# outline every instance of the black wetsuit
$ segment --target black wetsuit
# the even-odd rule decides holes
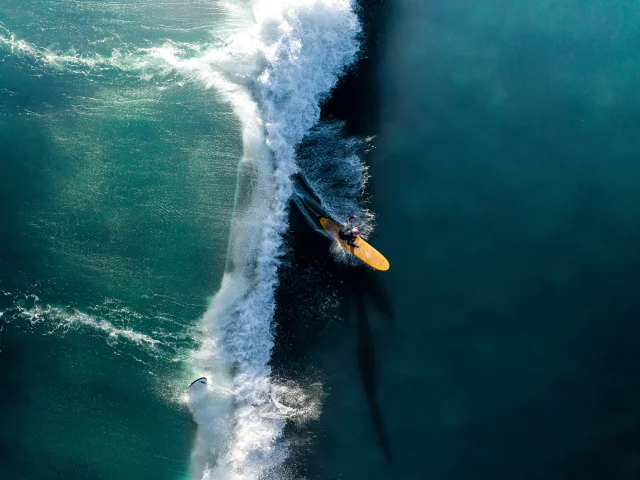
[[[339,230],[338,234],[340,239],[347,242],[347,244],[353,247],[358,247],[355,245],[355,241],[358,237],[357,233],[354,233],[355,226],[351,224],[351,220],[357,217],[353,216],[348,219],[346,224]]]

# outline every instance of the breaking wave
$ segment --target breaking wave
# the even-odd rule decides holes
[[[222,72],[194,64],[176,63],[177,69],[191,68],[205,80],[216,83],[218,74],[243,127],[244,154],[240,165],[238,194],[226,269],[221,288],[203,319],[204,336],[201,349],[193,355],[193,368],[210,379],[214,385],[222,385],[234,394],[217,396],[212,401],[194,400],[192,408],[200,429],[194,457],[194,475],[199,478],[234,478],[253,479],[284,476],[283,464],[289,453],[289,445],[281,438],[289,415],[308,416],[319,410],[318,396],[308,395],[298,387],[272,379],[270,361],[273,342],[271,323],[275,309],[274,297],[283,235],[287,227],[287,208],[294,191],[292,177],[298,170],[296,151],[305,136],[319,120],[321,102],[329,93],[346,67],[356,58],[360,28],[350,2],[341,0],[306,0],[279,2],[257,2],[254,6],[255,25],[247,32],[240,33],[220,54],[224,60],[216,62]],[[271,411],[266,413],[260,407],[266,400]],[[288,399],[280,402],[272,396]]]

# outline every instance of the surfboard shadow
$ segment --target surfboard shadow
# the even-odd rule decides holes
[[[368,269],[363,268],[355,271],[351,268],[349,274],[350,278],[345,293],[343,305],[343,317],[350,320],[353,302],[355,303],[356,347],[358,366],[361,383],[364,391],[370,418],[378,443],[388,463],[392,463],[393,457],[390,443],[377,395],[377,374],[376,361],[377,353],[375,340],[371,327],[367,305],[367,300],[382,317],[389,321],[395,316],[393,306],[385,289],[375,276],[375,272]]]
[[[362,271],[358,278],[361,285],[360,289],[373,304],[376,310],[389,322],[395,318],[395,311],[387,290],[380,281],[377,273],[367,268]]]
[[[300,321],[300,312],[296,309],[301,303],[310,304],[309,292],[319,287],[316,274],[309,277],[300,276],[300,272],[321,264],[324,279],[330,279],[341,300],[337,306],[337,314],[347,322],[354,321],[356,332],[356,352],[360,382],[364,392],[370,419],[377,442],[388,463],[392,463],[393,454],[378,397],[376,360],[377,356],[376,339],[372,325],[387,330],[392,327],[395,314],[394,307],[389,294],[379,278],[380,273],[363,264],[355,267],[342,264],[331,258],[327,248],[327,235],[317,235],[324,232],[316,219],[326,215],[310,196],[300,196],[291,212],[291,225],[296,231],[296,263],[283,270],[282,285],[295,284],[296,288],[286,294],[283,289],[279,289],[278,309],[278,346],[272,358],[279,369],[296,363],[296,356],[296,346],[311,344],[321,337],[325,326],[324,317],[316,315],[307,316],[304,322]],[[319,305],[326,301],[326,296],[319,295]],[[291,293],[302,292],[302,298]],[[305,308],[303,314],[314,309]]]
[[[375,345],[369,323],[365,303],[362,296],[358,295],[356,299],[357,354],[359,371],[361,380],[365,394],[371,420],[375,430],[378,442],[388,462],[392,463],[392,454],[389,439],[385,427],[377,395],[376,354]]]

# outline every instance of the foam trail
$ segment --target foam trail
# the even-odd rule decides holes
[[[8,312],[13,317],[28,321],[32,327],[41,324],[49,326],[48,334],[62,333],[80,328],[88,328],[106,335],[107,342],[113,344],[123,340],[135,344],[140,347],[146,348],[148,352],[152,352],[158,346],[164,346],[163,341],[152,337],[146,334],[138,332],[129,327],[119,327],[105,318],[89,314],[76,309],[70,310],[61,308],[46,304],[41,305],[37,296],[29,295],[24,298],[33,297],[30,305],[26,306],[21,302],[17,302],[6,312],[1,312],[0,316]]]
[[[236,36],[224,51],[208,52],[200,59],[183,61],[170,55],[164,59],[178,71],[191,70],[206,83],[212,83],[225,92],[242,123],[244,150],[239,172],[238,194],[226,269],[222,284],[202,322],[204,335],[201,349],[193,355],[193,369],[200,374],[206,374],[211,382],[233,390],[235,396],[225,396],[209,391],[191,399],[191,408],[199,429],[193,460],[193,474],[195,478],[252,479],[284,476],[283,464],[288,454],[288,446],[281,438],[290,407],[270,397],[276,392],[283,399],[296,390],[273,380],[269,364],[273,342],[271,323],[275,308],[274,298],[283,234],[287,226],[287,207],[293,191],[291,177],[297,171],[295,149],[319,118],[321,102],[333,87],[346,66],[354,60],[358,47],[359,24],[350,4],[347,0],[289,0],[278,2],[259,1],[252,5],[256,23],[249,31]]]
[[[103,70],[114,70],[138,72],[148,66],[148,60],[138,54],[138,50],[122,50],[114,49],[108,57],[96,53],[86,54],[81,54],[73,50],[65,52],[56,51],[52,48],[40,47],[19,38],[0,22],[0,48],[4,48],[17,57],[26,57],[39,64],[54,70],[66,70],[87,75],[97,75]]]
[[[61,337],[70,332],[80,330],[102,338],[119,354],[132,355],[131,345],[137,346],[136,352],[142,352],[149,358],[161,358],[173,360],[184,358],[183,352],[193,347],[192,332],[189,330],[177,332],[160,324],[172,321],[163,315],[153,314],[151,316],[139,313],[116,299],[105,298],[103,303],[84,306],[81,310],[73,305],[59,306],[50,304],[41,300],[39,293],[15,292],[6,291],[0,288],[0,325],[3,323],[43,334]],[[154,325],[151,331],[142,331],[142,325]]]

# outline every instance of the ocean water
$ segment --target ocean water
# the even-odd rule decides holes
[[[0,173],[2,217],[0,265],[2,389],[2,478],[183,478],[189,473],[193,425],[182,397],[192,375],[183,365],[197,344],[196,323],[222,275],[236,186],[237,163],[242,151],[238,122],[228,106],[217,94],[167,76],[155,82],[137,68],[118,63],[117,49],[135,63],[134,49],[144,47],[140,32],[153,44],[173,29],[154,26],[166,18],[175,18],[176,37],[193,27],[200,32],[200,15],[219,15],[215,8],[183,12],[179,4],[157,8],[153,4],[109,5],[102,3],[61,2],[54,9],[46,2],[4,3],[0,38],[2,115]],[[150,17],[154,31],[143,30],[144,17]],[[205,97],[210,109],[197,108]],[[229,134],[211,135],[216,128]],[[134,22],[135,28],[116,27]]]
[[[640,225],[638,105],[640,7],[634,2],[467,2],[304,0],[121,2],[35,0],[0,4],[0,478],[15,479],[313,479],[538,478],[634,479],[640,477],[638,296]],[[391,271],[380,274],[358,264],[323,235],[316,218],[324,214],[339,220],[357,212],[365,236],[390,259]],[[209,378],[208,387],[185,390],[200,375]]]
[[[377,225],[371,240],[390,260],[391,270],[383,275],[359,270],[334,271],[338,299],[334,323],[319,327],[307,358],[326,378],[327,397],[311,462],[316,478],[431,479],[640,478],[638,282],[640,278],[639,116],[638,5],[633,2],[472,2],[455,0],[447,2],[402,1],[387,6],[376,65],[375,79],[347,81],[335,95],[345,101],[362,89],[378,91],[377,112],[369,117],[342,107],[355,131],[377,136],[367,160],[371,177],[368,190]]]

